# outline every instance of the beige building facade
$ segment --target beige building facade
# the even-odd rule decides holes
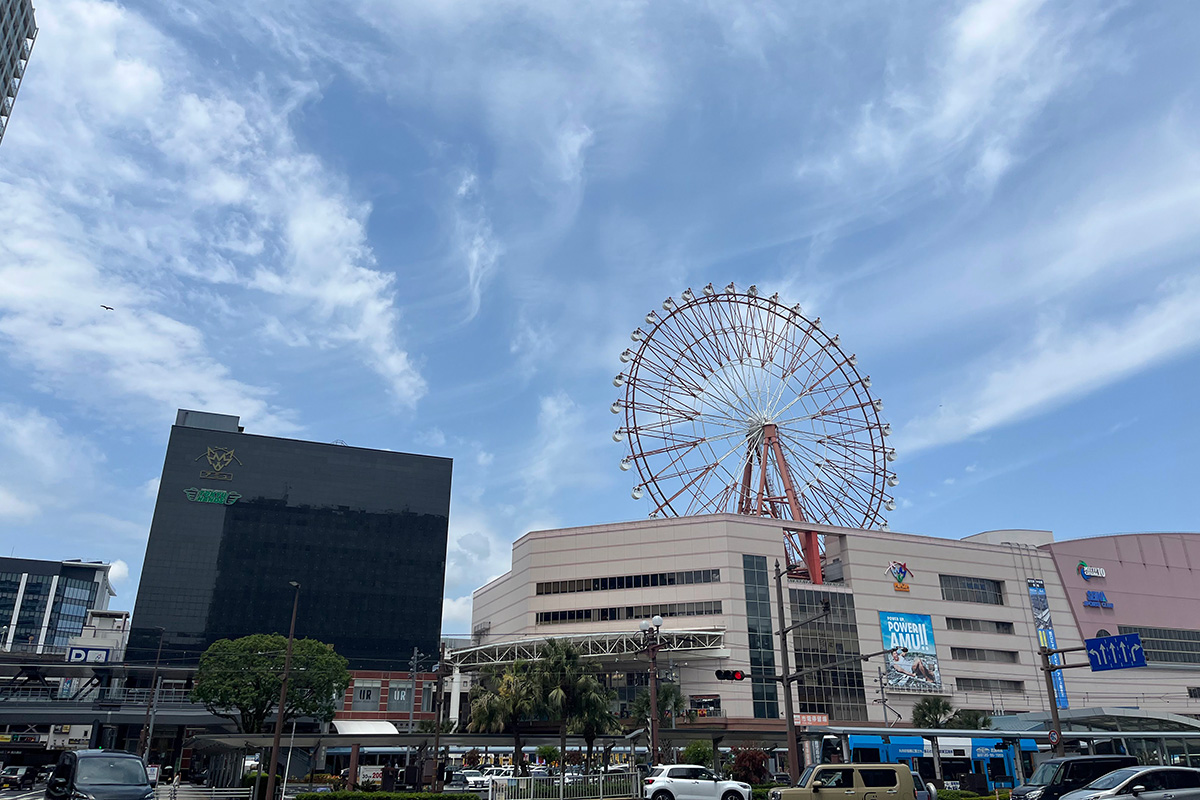
[[[817,527],[824,535],[825,585],[784,578],[784,623],[789,625],[828,612],[794,631],[788,652],[791,670],[811,670],[796,688],[796,714],[827,714],[831,723],[871,725],[910,720],[914,702],[930,694],[947,697],[955,706],[1002,714],[1048,711],[1050,702],[1040,666],[1039,642],[1050,641],[1063,648],[1083,646],[1082,633],[1142,631],[1151,665],[1142,669],[1092,673],[1088,668],[1062,670],[1055,686],[1056,703],[1063,708],[1122,706],[1200,717],[1200,614],[1189,628],[1176,609],[1200,609],[1200,533],[1104,537],[1056,543],[1047,531],[994,531],[954,540],[909,534]],[[724,648],[659,660],[662,679],[677,682],[694,716],[739,729],[779,726],[784,708],[780,687],[772,677],[782,671],[774,566],[785,561],[780,521],[724,514],[530,532],[513,544],[512,570],[474,592],[473,625],[476,641],[485,645],[521,639],[636,631],[641,620],[662,615],[664,631],[721,631]],[[601,667],[624,712],[648,679],[645,665],[612,662]],[[752,677],[740,682],[716,680],[715,670],[742,669]],[[1173,593],[1156,604],[1146,600],[1158,584]],[[1084,653],[1067,654],[1066,663],[1087,663]],[[1140,586],[1138,596],[1123,597],[1125,587]],[[1110,607],[1096,606],[1096,591]],[[1103,591],[1105,581],[1123,592]],[[1076,561],[1091,564],[1086,576]]]

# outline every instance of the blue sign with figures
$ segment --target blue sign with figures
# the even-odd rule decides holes
[[[1105,671],[1148,666],[1139,634],[1132,634],[1104,637],[1085,640],[1085,645],[1092,671]]]
[[[1054,629],[1052,624],[1048,598],[1043,581],[1036,579],[1027,579],[1027,585],[1037,634],[1040,645],[1049,649],[1058,649]],[[1055,670],[1052,675],[1056,706],[1061,709],[1069,709],[1069,702],[1065,685],[1065,679],[1062,670]],[[1054,654],[1050,656],[1051,664],[1057,666],[1062,663],[1060,654]]]

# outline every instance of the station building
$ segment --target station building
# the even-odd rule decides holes
[[[830,613],[791,632],[790,670],[812,670],[796,688],[796,711],[810,724],[873,726],[908,724],[914,703],[928,694],[946,697],[957,708],[982,710],[994,716],[1047,713],[1051,701],[1064,711],[1122,706],[1174,718],[1200,718],[1200,533],[1119,534],[1058,542],[1048,530],[991,531],[954,540],[902,533],[810,526],[824,535],[824,585],[784,577],[784,625],[822,614],[827,602]],[[472,617],[477,651],[456,651],[456,660],[467,665],[544,638],[567,636],[591,642],[637,635],[640,620],[663,617],[662,633],[704,645],[671,647],[659,655],[660,674],[678,683],[694,722],[740,730],[781,728],[784,708],[776,676],[782,669],[774,569],[785,562],[782,521],[725,514],[530,532],[513,543],[512,570],[474,592]],[[1073,668],[1056,673],[1052,699],[1040,668],[1039,646],[1082,647],[1085,638],[1141,633],[1148,667],[1104,672]],[[627,652],[600,657],[605,681],[617,691],[622,715],[647,680],[646,663]],[[743,669],[751,676],[742,682],[716,680],[715,670]],[[1087,663],[1086,653],[1065,654],[1066,663]]]

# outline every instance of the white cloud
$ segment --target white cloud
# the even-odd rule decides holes
[[[483,289],[496,267],[503,252],[503,248],[495,236],[483,202],[478,193],[478,178],[476,174],[469,172],[462,177],[455,193],[455,208],[454,248],[466,271],[468,299],[468,311],[466,317],[468,321],[477,315],[481,306]]]
[[[69,506],[71,497],[88,491],[96,482],[95,468],[104,461],[103,455],[87,440],[69,436],[56,421],[33,409],[11,406],[0,406],[0,517],[28,519],[39,515],[43,509]]]
[[[145,498],[152,501],[156,500],[161,480],[161,476],[156,476],[147,480],[142,486],[142,493]]]
[[[128,579],[129,575],[129,566],[123,559],[116,559],[111,562],[109,574],[110,581],[114,583],[119,583]]]
[[[905,455],[961,440],[1040,414],[1097,389],[1200,347],[1200,280],[1193,279],[1165,284],[1160,298],[1154,303],[1141,305],[1118,321],[1075,325],[1045,324],[1021,355],[994,357],[991,364],[975,368],[976,377],[945,401],[939,413],[911,420],[898,434],[897,450]]]
[[[906,179],[926,180],[946,169],[960,172],[967,182],[988,190],[1019,160],[1019,146],[1030,122],[1056,97],[1091,66],[1104,61],[1089,34],[1101,25],[1106,15],[1095,9],[1079,11],[1039,0],[977,0],[966,5],[938,31],[932,42],[921,43],[927,59],[899,59],[888,64],[888,88],[883,95],[863,105],[855,131],[824,160],[805,164],[801,170],[841,180],[852,166],[867,166],[871,171],[882,165]],[[876,184],[879,179],[867,171],[863,180]]]
[[[71,0],[39,11],[38,91],[21,99],[25,125],[11,129],[4,176],[0,179],[0,213],[8,222],[0,280],[15,290],[0,295],[0,334],[14,360],[38,373],[48,387],[110,409],[133,401],[136,412],[148,417],[178,406],[235,409],[255,429],[272,434],[296,430],[290,411],[273,405],[267,388],[240,380],[225,362],[228,325],[261,319],[261,328],[292,344],[348,349],[381,377],[400,406],[411,407],[425,392],[425,382],[398,340],[399,318],[390,274],[378,271],[364,234],[369,207],[353,199],[343,181],[299,147],[291,134],[289,114],[317,94],[316,84],[271,85],[264,79],[249,89],[212,80],[137,12],[97,0]],[[245,339],[238,351],[238,364],[254,354],[255,340]],[[206,287],[232,287],[216,298]]]
[[[442,624],[442,631],[447,634],[469,634],[471,629],[472,598],[469,594],[458,598],[447,597],[443,599]]]

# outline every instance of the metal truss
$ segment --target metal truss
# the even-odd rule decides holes
[[[531,661],[539,659],[547,639],[566,640],[577,646],[584,658],[633,658],[646,649],[640,632],[628,632],[581,634],[571,634],[507,641],[448,651],[445,657],[453,667],[467,672],[491,665],[503,665],[521,661]],[[659,653],[681,653],[696,658],[725,658],[725,630],[684,631],[672,630],[659,633],[663,644]]]

